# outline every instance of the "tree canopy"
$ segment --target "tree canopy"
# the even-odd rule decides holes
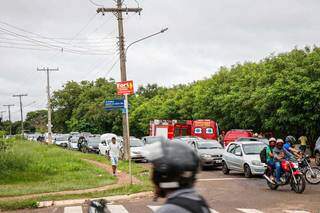
[[[246,62],[242,64],[236,64],[230,67],[222,67],[211,76],[205,79],[188,84],[174,86],[169,88],[161,87],[155,84],[139,87],[135,95],[130,97],[130,127],[133,135],[140,136],[148,134],[150,120],[157,119],[212,119],[217,121],[222,129],[243,128],[258,131],[270,131],[278,135],[292,134],[296,136],[305,134],[315,138],[320,134],[320,47],[307,47],[303,49],[294,49],[290,52],[277,55],[271,55],[258,62]],[[113,132],[120,135],[122,131],[122,117],[120,111],[104,111],[104,101],[108,99],[121,98],[116,93],[116,86],[114,80],[100,78],[93,82],[87,81],[77,82],[71,81],[66,83],[61,90],[55,91],[52,98],[54,112],[53,116],[54,130],[58,132],[81,131],[87,131],[95,133]]]

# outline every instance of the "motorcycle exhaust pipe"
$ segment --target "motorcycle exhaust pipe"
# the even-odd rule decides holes
[[[273,184],[275,184],[273,180],[272,180],[265,174],[262,176],[269,182]]]

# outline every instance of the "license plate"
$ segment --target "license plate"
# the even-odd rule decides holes
[[[217,160],[214,162],[218,163],[222,163],[222,160]]]

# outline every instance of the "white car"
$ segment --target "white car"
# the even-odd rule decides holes
[[[68,143],[69,135],[65,134],[67,135],[60,135],[54,138],[53,143],[54,144],[59,146],[66,147],[68,146]]]
[[[225,174],[229,174],[229,171],[232,170],[245,173],[245,177],[250,177],[253,175],[263,175],[267,166],[261,162],[260,157],[260,153],[264,147],[266,147],[265,143],[260,142],[248,141],[240,141],[238,142],[233,142],[229,143],[223,153],[222,160],[222,172]]]
[[[143,161],[145,160],[145,156],[143,154],[144,143],[139,139],[137,138],[130,138],[130,149],[131,153],[130,155],[132,160],[137,161]]]

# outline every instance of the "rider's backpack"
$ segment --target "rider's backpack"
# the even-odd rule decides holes
[[[265,146],[265,149],[264,147],[260,153],[260,159],[262,163],[267,163],[267,156],[266,149],[267,149]]]

